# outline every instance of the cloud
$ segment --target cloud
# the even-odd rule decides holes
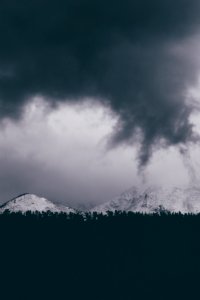
[[[87,103],[75,105],[60,104],[57,108],[52,110],[47,103],[39,99],[35,99],[25,107],[21,120],[4,119],[1,123],[0,130],[0,163],[1,167],[0,178],[0,203],[4,202],[25,192],[41,195],[53,201],[75,206],[91,203],[97,203],[108,200],[125,189],[132,185],[136,177],[137,169],[134,163],[130,163],[133,158],[133,150],[121,148],[109,152],[105,151],[105,146],[106,136],[110,134],[113,126],[116,122],[110,115],[109,111],[99,105],[93,106]]]
[[[3,119],[0,124],[0,163],[1,167],[0,178],[0,204],[20,194],[27,192],[43,196],[53,201],[76,207],[87,205],[93,205],[110,200],[132,186],[138,186],[143,185],[142,178],[138,176],[136,160],[136,147],[121,145],[109,151],[106,150],[106,142],[118,120],[112,116],[108,108],[103,107],[100,103],[92,105],[92,99],[85,99],[79,104],[73,104],[60,103],[54,110],[42,99],[34,99],[24,107],[24,111],[20,120]],[[146,185],[187,185],[190,180],[191,173],[187,163],[183,159],[176,147],[171,147],[165,151],[161,150],[153,154],[151,162],[145,170],[144,175]],[[194,172],[198,182],[199,174],[199,147],[192,147],[190,154]],[[182,147],[181,150],[186,153],[186,149]]]
[[[85,97],[91,97],[109,106],[120,117],[112,138],[112,145],[123,143],[134,143],[138,132],[141,136],[141,148],[138,155],[140,166],[146,165],[156,145],[167,145],[186,144],[197,139],[190,123],[190,116],[195,107],[194,103],[188,98],[188,89],[196,85],[199,74],[199,45],[197,41],[199,37],[200,4],[198,0],[162,0],[146,1],[142,0],[108,1],[96,1],[88,0],[70,1],[37,0],[26,2],[13,0],[12,4],[7,1],[1,1],[0,8],[1,45],[0,52],[0,106],[1,116],[19,117],[22,107],[31,98],[38,95],[46,98],[53,106],[60,101],[80,101]]]

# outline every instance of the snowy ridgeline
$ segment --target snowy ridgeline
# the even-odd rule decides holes
[[[138,188],[134,187],[112,200],[98,206],[89,211],[92,212],[106,213],[108,211],[127,211],[146,213],[153,213],[163,211],[187,213],[200,213],[200,188],[196,187],[183,188],[175,187],[168,188],[156,187]],[[6,210],[13,212],[21,212],[23,213],[28,211],[35,212],[33,211],[45,212],[50,211],[55,212],[76,213],[77,210],[64,205],[56,204],[44,198],[31,194],[23,194],[7,202],[0,207],[0,212],[4,212]]]
[[[133,187],[129,191],[125,192],[118,197],[106,203],[100,205],[92,209],[92,211],[106,213],[106,211],[114,211],[116,210],[137,212],[146,213],[151,213],[163,211],[175,212],[188,213],[200,213],[200,188],[196,187],[183,188],[175,187],[166,188],[158,187],[137,188]]]
[[[11,212],[21,212],[23,213],[28,211],[35,212],[35,211],[42,212],[52,211],[53,212],[60,212],[71,213],[69,212],[75,213],[75,210],[66,206],[62,206],[54,203],[50,201],[45,198],[39,197],[35,195],[31,194],[23,194],[7,202],[1,206],[0,207],[0,212],[5,212],[3,211],[8,210]]]

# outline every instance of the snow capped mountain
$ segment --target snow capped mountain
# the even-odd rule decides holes
[[[56,204],[50,201],[45,198],[39,197],[33,194],[30,194],[26,193],[28,194],[23,194],[7,202],[0,206],[0,212],[5,212],[3,211],[8,210],[11,212],[23,212],[23,213],[28,211],[35,212],[33,211],[45,212],[49,211],[54,212],[60,212],[71,213],[69,212],[75,213],[75,210],[66,206]]]
[[[166,188],[153,186],[155,187],[139,187],[141,188],[134,187],[108,202],[102,204],[90,210],[92,212],[100,212],[105,213],[108,211],[128,211],[146,213],[151,213],[163,211],[187,213],[200,213],[200,188],[193,186],[185,188],[179,187],[172,187]],[[33,211],[45,212],[49,211],[54,212],[76,213],[75,209],[62,205],[56,204],[44,198],[36,196],[37,195],[27,193],[19,196],[7,202],[0,206],[0,214],[6,210],[13,212],[22,212]]]
[[[158,212],[164,210],[172,212],[191,213],[200,213],[200,188],[196,187],[190,187],[186,188],[176,187],[165,188],[159,187],[154,187],[138,188],[134,187],[112,200],[106,203],[100,205],[92,209],[91,211],[106,213],[106,211],[115,211],[115,210],[136,212],[151,213]]]

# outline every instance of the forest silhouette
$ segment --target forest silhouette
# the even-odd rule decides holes
[[[199,299],[200,265],[200,215],[171,214],[166,212],[151,215],[127,212],[110,212],[106,215],[94,213],[77,214],[53,213],[34,213],[28,212],[24,214],[6,211],[0,215],[1,241],[0,253],[1,257],[1,291],[5,288],[6,298],[1,299],[23,299],[23,295],[27,299],[86,299],[102,300],[107,299]]]

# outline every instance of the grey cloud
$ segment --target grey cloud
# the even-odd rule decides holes
[[[0,164],[1,168],[0,177],[0,203],[4,202],[20,194],[27,192],[43,196],[53,201],[67,204],[76,207],[80,204],[97,203],[110,199],[125,189],[132,185],[134,178],[136,178],[136,167],[130,163],[132,156],[132,149],[117,149],[111,153],[105,152],[103,139],[105,135],[109,133],[113,120],[108,116],[103,115],[108,113],[100,107],[91,109],[91,105],[87,108],[80,105],[76,107],[68,105],[60,105],[57,109],[53,110],[46,107],[46,103],[40,101],[40,107],[36,100],[34,103],[29,104],[20,121],[12,120],[5,120],[1,122],[0,133]],[[100,122],[104,118],[104,125]],[[119,155],[121,158],[120,162],[118,159]]]
[[[136,151],[135,147],[130,146],[114,148],[110,151],[105,151],[105,138],[110,132],[116,121],[107,109],[95,105],[92,110],[90,104],[69,105],[61,104],[55,109],[51,109],[44,101],[36,100],[28,105],[20,121],[12,120],[2,120],[0,130],[0,204],[20,194],[27,192],[43,196],[53,201],[70,205],[76,207],[90,203],[93,205],[110,200],[132,186],[139,186],[144,184],[140,179],[144,179],[146,184],[163,186],[188,184],[188,175],[199,174],[198,162],[199,158],[198,146],[191,148],[196,148],[196,152],[191,152],[185,147],[180,147],[181,156],[176,147],[171,147],[166,151],[157,151],[145,171],[143,178],[137,176]],[[193,162],[194,168],[188,163],[190,158]],[[184,162],[179,158],[185,156]]]
[[[113,144],[124,142],[134,142],[134,133],[139,129],[143,137],[141,149],[139,155],[140,165],[145,165],[148,161],[155,144],[163,140],[168,144],[183,144],[196,139],[189,118],[194,108],[193,104],[188,102],[187,90],[197,82],[199,67],[196,57],[197,48],[192,39],[199,32],[200,4],[198,0],[162,0],[144,1],[139,0],[111,1],[94,1],[90,0],[68,1],[37,0],[33,1],[16,1],[1,1],[0,8],[0,34],[1,38],[0,59],[0,106],[1,116],[19,116],[22,107],[27,100],[36,95],[41,95],[47,98],[52,103],[67,99],[79,100],[86,96],[91,96],[107,102],[115,113],[119,116],[119,123],[112,139]]]

